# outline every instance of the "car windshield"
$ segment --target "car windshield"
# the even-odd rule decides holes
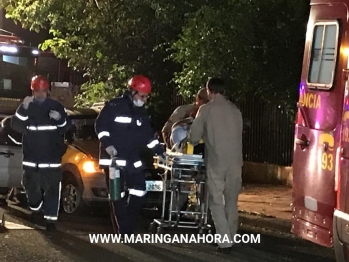
[[[95,132],[94,128],[95,118],[74,118],[70,117],[71,121],[72,119],[73,128],[69,131],[74,133],[74,140],[98,140],[98,138]]]

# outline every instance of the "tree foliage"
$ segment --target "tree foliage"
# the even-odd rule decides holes
[[[308,3],[301,1],[276,0],[260,1],[233,0],[231,1],[223,1],[219,4],[203,6],[189,17],[178,40],[173,45],[172,58],[183,65],[182,70],[176,73],[175,80],[185,94],[193,85],[193,83],[206,80],[208,76],[219,75],[226,79],[229,85],[229,94],[238,99],[242,99],[251,94],[257,95],[268,101],[278,101],[284,104],[293,103],[298,91],[297,87],[299,82],[303,56],[304,38],[308,13]]]
[[[42,48],[52,50],[57,57],[69,59],[69,65],[77,70],[85,71],[90,81],[83,87],[83,92],[79,97],[79,104],[84,105],[113,96],[115,89],[126,89],[127,79],[134,74],[145,74],[153,80],[154,92],[150,106],[153,114],[163,120],[169,115],[172,95],[177,88],[184,97],[190,98],[210,76],[220,76],[227,80],[229,88],[228,93],[236,99],[242,99],[251,94],[260,96],[267,101],[277,101],[285,105],[293,105],[297,95],[297,87],[299,82],[308,10],[308,2],[299,0],[268,0],[262,1],[240,0],[219,0],[215,1],[203,0],[141,0],[137,1],[125,0],[0,0],[0,4],[5,7],[8,17],[21,23],[23,27],[32,30],[49,30],[52,36],[42,44]]]

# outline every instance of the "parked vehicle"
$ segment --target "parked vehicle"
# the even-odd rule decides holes
[[[0,194],[7,194],[10,188],[15,187],[21,187],[22,165],[22,154],[21,139],[21,135],[13,131],[10,126],[11,117],[7,116],[2,116],[2,120],[0,126]]]
[[[94,123],[99,111],[94,109],[75,109],[66,111],[73,124],[73,128],[65,134],[66,142],[68,146],[65,154],[62,158],[62,188],[61,199],[62,209],[65,213],[72,214],[76,214],[86,209],[87,206],[93,206],[102,204],[108,202],[108,197],[104,173],[100,170],[98,165],[99,149],[99,141],[94,129]],[[21,162],[22,160],[21,135],[13,131],[10,126],[10,115],[2,120],[0,130],[0,193],[7,193],[10,188],[21,188],[22,170]],[[153,160],[152,155],[148,150],[144,150],[142,157],[143,161],[146,165],[147,188],[148,192],[146,204],[147,208],[161,207],[162,199],[162,187],[160,181],[161,177],[157,175],[157,171],[153,167]]]

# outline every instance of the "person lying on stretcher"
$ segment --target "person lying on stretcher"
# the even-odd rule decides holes
[[[171,152],[182,153],[184,153],[187,139],[187,132],[188,130],[186,126],[178,126],[172,130],[170,139],[171,147]]]
[[[189,117],[175,123],[172,128],[170,140],[171,146],[171,152],[181,153],[186,154],[197,154],[204,155],[204,146],[203,141],[198,145],[194,147],[193,152],[188,152],[187,135],[191,125],[193,122],[194,118],[193,117]]]

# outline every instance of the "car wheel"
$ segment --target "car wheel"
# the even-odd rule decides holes
[[[82,189],[78,184],[76,180],[72,174],[64,176],[63,174],[63,179],[61,196],[61,205],[64,212],[68,214],[78,214],[85,210],[86,206],[82,198]]]

